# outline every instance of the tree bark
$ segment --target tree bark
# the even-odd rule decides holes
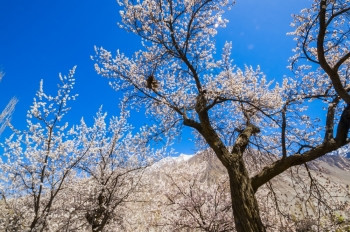
[[[246,128],[242,131],[236,140],[235,144],[232,149],[232,152],[229,151],[213,128],[211,127],[208,115],[198,110],[201,122],[201,126],[197,129],[202,135],[209,145],[213,150],[218,158],[225,167],[228,173],[229,177],[233,214],[235,222],[235,225],[237,232],[264,232],[266,231],[259,214],[259,208],[251,182],[250,178],[243,159],[243,155],[249,142],[249,138],[254,134],[259,132],[258,128],[251,124],[248,124]]]
[[[187,121],[188,125],[196,129],[201,134],[208,144],[213,150],[218,158],[226,168],[229,176],[233,214],[237,232],[262,232],[266,231],[260,217],[258,204],[255,195],[243,158],[243,155],[249,142],[251,136],[260,131],[256,126],[249,124],[246,127],[239,135],[236,140],[231,152],[230,152],[211,125],[207,109],[206,108],[207,103],[203,94],[200,94],[197,98],[196,111],[199,117],[200,123],[199,125]]]
[[[215,153],[224,165],[228,173],[229,177],[231,197],[233,213],[235,224],[237,232],[265,232],[266,230],[263,224],[260,216],[258,203],[255,194],[250,178],[243,159],[243,151],[239,153],[230,153],[226,148],[212,147]]]
[[[232,206],[236,229],[239,232],[262,232],[266,231],[260,217],[259,208],[252,185],[242,157],[240,157],[227,169],[229,176],[231,195],[232,202]]]

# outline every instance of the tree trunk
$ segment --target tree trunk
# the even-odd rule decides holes
[[[232,206],[236,229],[239,232],[264,232],[266,231],[260,217],[258,204],[246,169],[242,158],[240,158],[238,163],[234,163],[231,167],[226,167],[229,175],[230,187],[231,192]]]
[[[200,125],[188,120],[183,123],[194,128],[201,134],[208,144],[213,150],[218,158],[227,169],[229,176],[231,195],[233,214],[237,232],[266,232],[260,217],[258,205],[248,172],[243,159],[243,155],[249,143],[250,136],[260,132],[259,128],[258,128],[252,124],[247,124],[245,129],[240,133],[236,140],[231,153],[220,138],[218,134],[211,125],[207,108],[206,107],[207,103],[203,94],[197,97],[196,110],[200,120]]]
[[[229,176],[232,206],[235,225],[237,232],[266,232],[265,228],[261,220],[259,212],[259,208],[248,172],[243,159],[243,153],[249,137],[245,136],[242,132],[245,141],[242,141],[242,138],[238,138],[237,141],[238,146],[233,148],[238,152],[230,153],[228,150],[219,139],[217,136],[211,136],[205,137],[213,150],[226,169]]]

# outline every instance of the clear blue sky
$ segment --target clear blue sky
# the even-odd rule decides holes
[[[79,95],[78,99],[72,105],[72,109],[66,118],[71,124],[77,123],[82,116],[86,119],[91,119],[101,104],[110,115],[117,115],[119,111],[117,107],[120,95],[110,88],[107,80],[97,75],[94,69],[90,56],[94,54],[94,45],[102,46],[112,51],[119,49],[129,55],[140,47],[138,38],[120,29],[116,24],[120,19],[118,14],[119,10],[115,0],[31,0],[0,0],[0,69],[7,73],[0,84],[0,109],[3,109],[12,96],[16,96],[19,100],[12,122],[19,129],[25,129],[25,116],[28,109],[38,88],[40,79],[44,79],[44,88],[49,92],[54,93],[58,80],[57,76],[59,72],[66,74],[70,68],[77,64],[76,81],[76,91]],[[291,37],[285,34],[290,31],[291,13],[297,13],[304,7],[309,5],[311,1],[299,0],[237,0],[237,4],[226,15],[230,22],[226,28],[220,30],[216,39],[219,50],[226,41],[233,41],[233,57],[238,67],[246,64],[254,66],[261,65],[262,71],[267,74],[268,78],[278,80],[285,74],[289,74],[286,68],[294,43]],[[192,153],[194,146],[186,138],[191,136],[186,132],[181,143],[174,145],[179,152]],[[144,116],[133,114],[132,121],[137,127],[144,122]],[[9,133],[8,129],[3,135],[1,140]]]

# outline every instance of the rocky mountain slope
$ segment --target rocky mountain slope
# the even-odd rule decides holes
[[[142,207],[135,205],[133,216],[137,218],[129,225],[132,230],[143,231],[233,231],[233,219],[231,216],[229,190],[225,168],[211,151],[202,151],[192,156],[184,155],[174,158],[169,157],[156,163],[145,172],[144,179],[149,181],[146,200]],[[320,231],[333,230],[347,227],[349,223],[350,211],[350,160],[341,155],[329,155],[303,166],[295,167],[275,178],[266,186],[259,189],[257,196],[260,203],[262,217],[269,231],[309,231],[316,230]],[[274,160],[274,158],[249,154],[246,161],[250,165],[252,174]],[[224,221],[232,224],[222,227]],[[216,211],[221,207],[222,211]],[[141,207],[144,211],[138,211]]]

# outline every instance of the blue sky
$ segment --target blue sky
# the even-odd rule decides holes
[[[91,119],[101,104],[110,115],[118,115],[118,99],[120,95],[110,88],[107,80],[96,74],[90,56],[94,54],[94,45],[102,46],[111,51],[119,49],[129,55],[140,48],[139,39],[135,36],[120,29],[116,24],[120,19],[118,14],[119,10],[115,0],[31,0],[0,0],[0,67],[6,74],[0,84],[0,109],[4,108],[12,96],[16,96],[19,100],[12,122],[19,129],[25,129],[25,115],[39,86],[40,79],[44,79],[44,88],[49,92],[54,93],[58,80],[58,72],[66,74],[73,66],[77,65],[75,90],[79,95],[78,99],[71,105],[72,109],[66,118],[71,124],[77,123],[83,115],[86,120]],[[290,14],[297,13],[303,8],[309,5],[311,1],[299,0],[237,0],[237,4],[225,15],[230,21],[225,29],[220,29],[216,39],[218,50],[227,41],[233,41],[233,58],[238,66],[246,64],[254,66],[260,65],[264,73],[271,79],[279,80],[283,75],[291,75],[286,68],[287,60],[295,43],[286,33],[292,30],[289,25],[292,19]],[[175,149],[179,152],[192,153],[195,146],[186,138],[191,137],[187,130],[181,143],[175,144]],[[146,122],[142,114],[133,114],[131,122],[138,126]],[[2,136],[1,140],[9,133],[8,129]]]

